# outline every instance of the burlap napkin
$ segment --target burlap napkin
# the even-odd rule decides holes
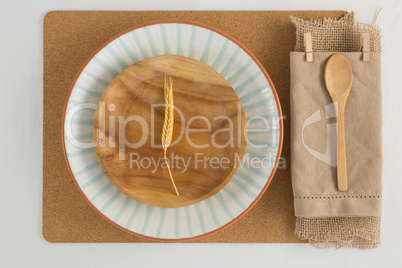
[[[365,249],[376,248],[380,243],[380,230],[382,199],[382,119],[381,96],[381,37],[379,28],[373,25],[355,24],[352,13],[339,20],[329,19],[305,21],[291,17],[296,27],[297,42],[295,52],[291,52],[290,58],[291,74],[291,89],[290,93],[291,111],[291,165],[296,221],[296,235],[301,239],[307,239],[313,245],[319,247],[355,247]],[[346,153],[347,163],[348,187],[347,192],[339,192],[337,188],[336,155],[336,133],[335,110],[324,83],[324,70],[326,62],[334,52],[340,52],[347,57],[352,67],[353,75],[353,85],[346,105],[345,120]],[[362,62],[360,32],[370,32],[370,61]],[[313,45],[313,62],[306,62],[302,37],[305,32],[311,32]]]

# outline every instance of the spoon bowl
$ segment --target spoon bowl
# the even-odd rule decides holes
[[[346,94],[346,99],[351,89],[353,80],[353,75],[351,66],[349,62],[346,57],[341,54],[335,54],[330,57],[327,63],[325,69],[325,82],[328,92],[333,100],[337,100],[342,97]]]

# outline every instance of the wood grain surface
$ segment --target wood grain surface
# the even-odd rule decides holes
[[[137,201],[153,206],[171,208],[191,205],[206,199],[219,191],[230,181],[244,153],[246,145],[245,115],[238,96],[228,82],[216,71],[204,63],[187,57],[172,55],[164,55],[145,59],[128,67],[113,80],[102,95],[94,120],[94,138],[98,159],[106,175],[119,190]],[[172,78],[175,109],[172,143],[169,147],[167,157],[172,170],[172,174],[180,195],[176,195],[169,176],[167,167],[164,163],[161,135],[164,118],[164,77]]]

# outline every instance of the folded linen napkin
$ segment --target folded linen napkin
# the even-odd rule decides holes
[[[296,50],[290,54],[291,78],[290,98],[291,108],[291,166],[296,222],[295,235],[317,247],[353,247],[365,249],[375,248],[380,245],[380,230],[382,199],[382,118],[381,95],[381,54],[380,29],[375,26],[354,23],[353,12],[341,19],[305,20],[291,17],[296,27]],[[353,73],[353,85],[346,105],[345,118],[345,129],[348,187],[347,192],[340,192],[337,188],[336,149],[337,138],[334,105],[326,89],[324,79],[324,70],[326,62],[334,52],[340,52],[349,60]],[[360,32],[370,32],[370,61],[362,62]],[[307,62],[302,41],[305,32],[311,32],[313,49],[313,62]]]

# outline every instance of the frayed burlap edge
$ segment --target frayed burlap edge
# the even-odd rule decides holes
[[[338,217],[310,218],[296,217],[296,225],[295,234],[302,240],[307,240],[312,245],[319,248],[324,248],[328,247],[337,248],[349,248],[372,249],[376,248],[381,245],[380,236],[380,228],[381,217]],[[290,16],[292,21],[296,27],[296,42],[295,51],[300,52],[304,52],[304,33],[310,32],[312,36],[312,46],[313,52],[356,52],[361,51],[361,33],[368,32],[370,35],[370,52],[381,52],[381,30],[377,25],[358,23],[354,23],[354,13],[352,12],[339,19],[330,18],[318,19],[304,20]]]
[[[380,235],[381,223],[381,217],[334,217],[310,218],[296,217],[296,225],[295,234],[302,240],[307,240],[312,245],[318,248],[349,248],[370,249],[374,249],[381,245]]]
[[[304,52],[304,33],[310,32],[312,36],[312,48],[313,52],[356,52],[361,51],[361,33],[369,32],[370,36],[370,52],[381,52],[381,30],[377,25],[360,23],[354,23],[354,13],[352,12],[339,19],[330,18],[318,19],[304,20],[292,16],[290,17],[296,28],[296,39],[295,52]]]

